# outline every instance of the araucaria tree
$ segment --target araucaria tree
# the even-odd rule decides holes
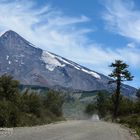
[[[129,66],[127,64],[120,60],[115,60],[115,63],[113,63],[109,66],[114,68],[111,74],[109,75],[112,79],[110,82],[109,80],[109,84],[114,83],[116,84],[116,92],[114,94],[114,101],[113,99],[114,105],[114,112],[113,116],[115,119],[118,115],[119,108],[120,96],[122,82],[126,81],[130,81],[133,80],[133,76],[131,74],[127,69]]]

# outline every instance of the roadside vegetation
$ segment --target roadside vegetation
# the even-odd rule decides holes
[[[124,80],[125,81],[131,81],[133,78],[134,77],[130,75],[132,74],[127,70],[128,66],[128,65],[119,60],[118,60],[113,63],[110,66],[114,68],[112,72],[109,76],[113,78],[112,79],[109,83],[109,84],[113,84],[112,83],[116,85],[116,89],[115,92],[110,95],[108,92],[99,92],[96,97],[96,101],[93,102],[87,105],[85,112],[90,115],[94,114],[98,114],[100,118],[105,120],[108,121],[112,121],[117,122],[122,124],[126,124],[127,126],[136,130],[139,136],[140,136],[140,89],[138,89],[137,94],[136,93],[137,98],[133,100],[134,99],[129,99],[128,97],[124,97],[121,93],[121,86]]]
[[[35,92],[29,91],[28,89],[23,92],[19,91],[19,83],[18,81],[13,79],[11,76],[4,75],[0,77],[0,127],[9,127],[26,126],[39,125],[61,120],[63,119],[62,106],[64,102],[64,100],[63,96],[59,93],[53,91],[49,91],[43,94],[39,94]]]

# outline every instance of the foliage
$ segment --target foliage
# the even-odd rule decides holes
[[[140,136],[140,114],[130,114],[132,115],[124,116],[126,117],[122,116],[120,118],[120,123],[125,124],[126,124],[131,128],[135,129],[136,130],[138,135]]]
[[[139,136],[140,136],[140,98],[137,99],[139,100],[134,101],[124,98],[123,99],[121,102],[119,116],[120,114],[119,118],[120,116],[120,123],[127,124],[130,128],[134,128]]]
[[[45,107],[51,112],[57,116],[60,117],[58,116],[62,116],[62,106],[64,102],[64,98],[60,95],[59,94],[58,92],[50,91],[49,91],[46,96],[44,102]]]
[[[12,103],[8,101],[1,101],[0,104],[0,113],[1,111],[0,116],[0,126],[4,127],[6,126],[11,127],[9,126],[14,126],[14,127],[18,125],[16,124],[18,124],[20,120],[19,121],[20,117],[19,119],[20,115],[20,113],[18,107],[16,106]]]
[[[123,97],[122,97],[120,101],[120,105],[118,113],[119,116],[126,116],[130,114],[133,114],[135,107],[135,103],[131,100],[127,98]]]
[[[140,88],[139,88],[136,94],[136,95],[140,100]]]
[[[113,72],[109,75],[112,79],[113,78],[109,83],[115,83],[116,85],[116,91],[112,96],[108,96],[102,93],[100,93],[97,95],[97,99],[96,103],[89,104],[86,109],[87,111],[87,113],[93,113],[95,109],[95,107],[97,111],[100,116],[101,117],[102,117],[106,120],[110,120],[111,117],[110,117],[113,113],[112,120],[117,117],[116,121],[121,122],[119,123],[127,124],[128,126],[133,128],[136,129],[137,132],[140,136],[140,89],[138,89],[137,94],[136,94],[138,98],[134,101],[128,98],[123,96],[120,94],[122,82],[125,81],[129,81],[133,79],[133,77],[127,69],[128,67],[128,65],[119,60],[116,60],[114,64],[113,62],[110,66],[114,68]]]
[[[91,103],[86,106],[85,113],[90,114],[88,115],[93,115],[96,111],[96,105],[93,103]]]
[[[126,124],[130,127],[135,129],[136,130],[138,135],[140,136],[140,97],[139,99],[134,101],[128,98],[121,95],[119,101],[120,99],[120,104],[118,112],[118,116],[117,116],[119,123]],[[86,113],[90,114],[91,115],[97,112],[99,113],[100,118],[104,118],[104,120],[110,121],[112,120],[111,115],[112,114],[114,110],[113,101],[115,98],[113,93],[112,96],[106,95],[104,94],[106,93],[99,93],[97,97],[97,101],[95,103],[91,103],[87,105],[86,109]]]
[[[36,117],[40,117],[41,116],[41,112],[43,107],[39,94],[38,96],[37,93],[33,92],[30,93],[30,92],[27,91],[29,90],[25,91],[21,97],[21,109],[23,112],[30,113],[34,114]]]
[[[129,115],[121,118],[120,123],[124,123],[128,124],[132,127],[139,126],[140,128],[140,114],[132,114],[134,115]]]
[[[5,100],[14,101],[12,102],[16,101],[17,96],[18,92],[18,90],[19,82],[17,80],[13,80],[13,77],[12,76],[2,75],[0,78],[0,100]]]
[[[109,99],[110,99],[107,93],[105,92],[99,92],[97,95],[97,107],[98,113],[100,117],[105,117],[109,110],[110,106],[111,103]]]
[[[135,110],[134,108],[135,113],[140,113],[140,100],[136,100],[138,101],[135,103]]]
[[[18,81],[13,79],[11,76],[4,75],[0,77],[0,127],[10,127],[23,126],[28,125],[28,126],[46,123],[50,123],[51,121],[55,121],[60,120],[61,117],[62,119],[62,107],[63,103],[62,96],[59,94],[61,93],[49,92],[48,91],[47,96],[44,96],[39,95],[35,92],[29,92],[28,88],[24,93],[20,93],[18,89],[19,85],[19,83]],[[44,100],[43,96],[44,97],[46,98]]]
[[[112,104],[111,100],[112,102],[110,95],[107,91],[98,91],[96,98],[96,101],[92,103],[88,104],[85,111],[86,113],[91,115],[95,113],[98,113],[100,117],[101,118],[105,117],[112,109]]]

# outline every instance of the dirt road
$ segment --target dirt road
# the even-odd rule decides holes
[[[8,134],[5,133],[5,135],[3,134],[0,135],[0,140],[136,140],[130,135],[129,131],[123,128],[122,128],[117,124],[108,123],[104,122],[96,121],[88,121],[78,120],[80,121],[75,120],[73,121],[71,121],[61,122],[57,124],[51,124],[43,126],[32,127],[16,128],[13,129],[13,133],[12,131]]]

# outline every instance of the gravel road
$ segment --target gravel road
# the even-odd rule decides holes
[[[41,126],[31,127],[17,128],[11,129],[11,132],[6,134],[0,132],[0,140],[135,140],[134,137],[131,136],[128,130],[121,127],[117,124],[107,123],[108,122],[95,121],[87,120],[89,121],[82,120],[76,121],[78,120],[74,120],[70,121],[62,122],[56,124],[52,124]]]

